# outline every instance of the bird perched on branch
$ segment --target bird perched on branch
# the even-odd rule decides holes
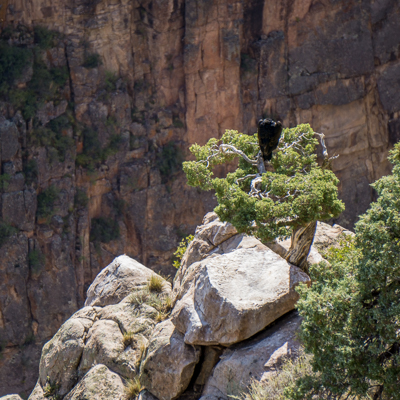
[[[258,136],[259,146],[261,150],[264,161],[270,161],[272,157],[273,150],[277,148],[282,131],[283,127],[280,121],[275,122],[271,119],[268,118],[264,119],[260,119],[258,123]]]

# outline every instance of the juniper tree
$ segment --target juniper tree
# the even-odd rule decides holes
[[[375,400],[382,399],[400,400],[400,186],[400,144],[396,144],[388,159],[394,164],[393,174],[380,179],[372,185],[378,193],[378,198],[355,226],[355,239],[348,238],[338,249],[332,249],[328,255],[329,265],[322,264],[314,266],[310,270],[313,284],[309,290],[305,286],[300,289],[301,297],[298,303],[298,308],[303,318],[301,333],[301,338],[307,351],[313,354],[313,366],[317,374],[299,381],[296,390],[289,394],[292,399],[313,399],[321,392],[331,392],[330,399],[356,399],[368,397]]]
[[[193,144],[190,149],[197,160],[183,162],[183,169],[187,176],[188,184],[206,190],[214,189],[218,203],[215,211],[222,221],[227,221],[233,224],[238,231],[258,237],[262,242],[268,242],[278,238],[286,238],[292,236],[292,244],[288,258],[290,262],[303,267],[314,235],[316,220],[325,220],[339,215],[345,207],[337,196],[338,192],[337,188],[338,180],[328,166],[330,160],[326,148],[323,135],[315,133],[307,123],[296,127],[284,129],[277,148],[266,169],[258,143],[257,134],[248,135],[232,130],[227,130],[220,140],[213,138],[204,146]],[[233,161],[235,158],[239,158],[238,168],[224,178],[214,177],[212,170],[215,166]],[[317,136],[321,139],[324,155],[324,164],[320,167],[317,162],[316,147],[318,143]],[[301,241],[305,236],[307,241]]]

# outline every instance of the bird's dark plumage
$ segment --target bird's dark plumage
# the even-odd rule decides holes
[[[271,119],[267,118],[265,119],[260,119],[258,123],[258,136],[259,146],[261,150],[263,157],[264,161],[270,161],[272,157],[273,150],[277,148],[282,131],[282,123],[279,121],[276,122]]]

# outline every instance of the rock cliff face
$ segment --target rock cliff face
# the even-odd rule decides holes
[[[196,142],[203,144],[210,136],[220,136],[227,127],[253,133],[260,115],[281,118],[285,126],[309,121],[315,130],[326,133],[329,152],[341,154],[332,166],[341,181],[341,195],[346,204],[346,211],[338,221],[348,228],[367,207],[374,194],[368,184],[388,172],[387,151],[400,137],[400,78],[399,44],[400,6],[397,0],[330,1],[296,0],[260,0],[248,2],[229,0],[186,1],[182,0],[44,0],[2,0],[0,4],[1,54],[11,54],[10,48],[25,49],[17,58],[26,60],[18,77],[16,64],[2,70],[0,104],[1,176],[1,225],[0,312],[0,394],[29,391],[37,376],[36,366],[41,346],[84,302],[86,290],[100,270],[118,254],[126,253],[154,270],[172,273],[169,261],[180,237],[193,231],[205,213],[214,207],[212,196],[186,187],[178,166],[189,144]],[[61,33],[56,37],[43,27]]]

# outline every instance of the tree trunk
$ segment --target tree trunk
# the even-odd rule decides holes
[[[297,266],[307,273],[308,273],[308,267],[307,258],[310,251],[311,246],[313,242],[317,222],[315,221],[303,226],[299,227],[294,230],[293,231],[291,239],[291,245],[289,250],[285,257],[288,262]]]

